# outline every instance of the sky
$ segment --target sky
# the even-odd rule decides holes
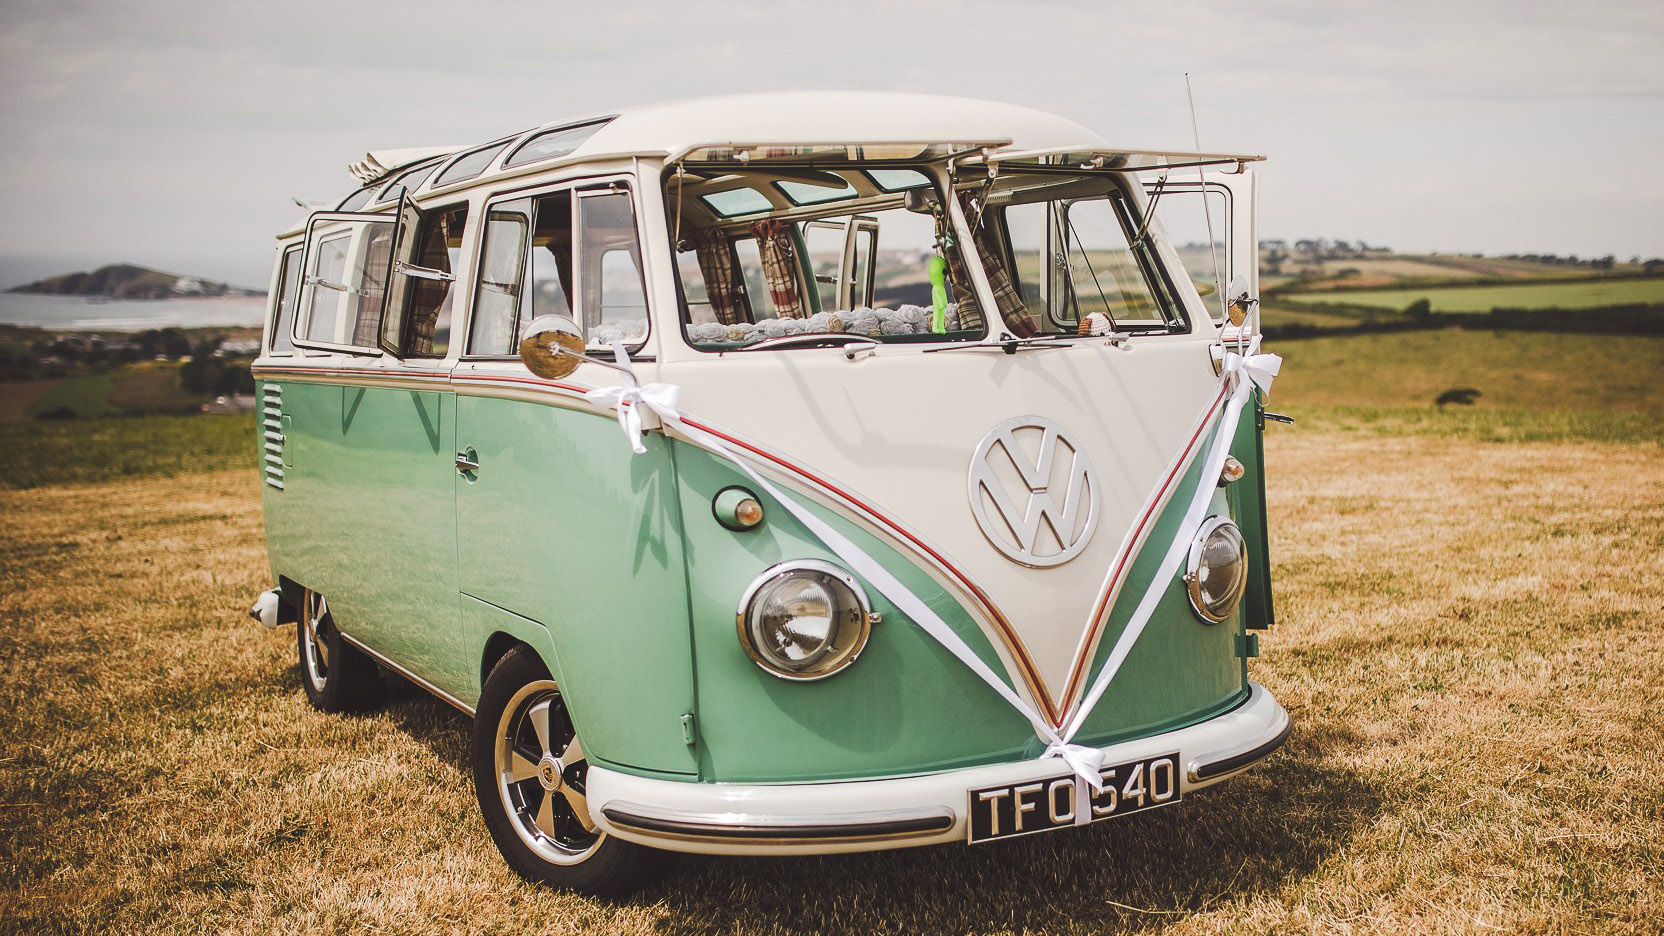
[[[880,2],[469,2],[315,0],[88,3],[71,0],[0,0],[0,287],[121,260],[263,288],[271,275],[273,235],[301,214],[291,199],[338,199],[354,186],[344,166],[373,148],[480,142],[562,117],[663,100],[728,92],[819,88],[947,92],[1043,108],[1084,123],[1117,145],[1192,148],[1184,75],[1191,76],[1201,148],[1270,155],[1261,166],[1261,237],[1359,239],[1405,251],[1664,256],[1664,2],[1555,2],[1084,2],[888,0]]]

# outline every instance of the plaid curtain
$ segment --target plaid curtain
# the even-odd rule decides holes
[[[989,249],[987,228],[985,224],[973,226],[973,234],[979,258],[990,283],[999,313],[1011,331],[1019,337],[1029,337],[1039,333],[1038,325],[1030,315],[1003,262]],[[974,225],[977,219],[976,213],[972,211],[971,200],[967,192],[961,196],[961,206],[968,220]]]
[[[356,300],[354,332],[350,343],[355,346],[373,348],[377,345],[377,330],[380,325],[379,317],[387,288],[391,263],[392,225],[376,223],[366,250],[363,271],[358,285],[360,292]],[[397,310],[389,310],[389,314],[398,314]]]
[[[700,229],[691,236],[713,315],[719,323],[730,325],[741,323],[742,317],[735,300],[735,273],[730,245],[725,235],[714,229]]]
[[[793,236],[792,222],[780,220],[763,220],[750,225],[757,243],[771,302],[779,318],[801,318],[805,316],[804,301],[799,289],[798,276],[799,264]]]
[[[949,287],[956,305],[960,328],[968,330],[979,330],[983,328],[983,319],[978,302],[962,262],[960,251],[956,246],[948,250]]]

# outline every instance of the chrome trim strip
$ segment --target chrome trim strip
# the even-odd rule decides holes
[[[380,664],[390,669],[470,717],[475,717],[476,710],[448,693],[389,659],[346,633],[338,630],[342,639],[371,657]]]
[[[945,808],[923,812],[897,811],[827,817],[809,821],[795,820],[785,821],[774,817],[701,814],[667,815],[632,803],[608,804],[603,813],[609,822],[660,838],[684,840],[735,840],[753,844],[772,843],[827,843],[868,842],[936,835],[951,830],[956,820],[952,811]]]

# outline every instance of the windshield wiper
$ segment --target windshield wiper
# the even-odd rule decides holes
[[[840,345],[867,344],[876,347],[877,342],[868,336],[842,332],[815,332],[771,338],[735,349],[737,351],[753,351],[792,347],[806,347]]]
[[[1039,335],[1023,338],[1008,335],[998,340],[928,348],[923,349],[924,353],[956,351],[997,349],[1007,354],[1014,354],[1019,350],[1069,347],[1068,342],[1082,337],[1077,335],[1057,334],[1059,335]]]

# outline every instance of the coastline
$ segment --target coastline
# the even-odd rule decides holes
[[[132,331],[168,327],[261,327],[266,304],[264,297],[185,297],[123,300],[27,293],[0,293],[0,325],[32,326],[55,331]]]

